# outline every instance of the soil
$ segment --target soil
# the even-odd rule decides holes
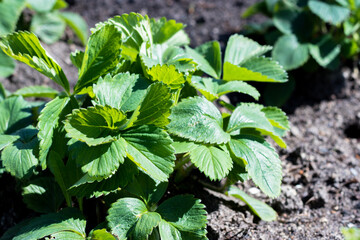
[[[339,231],[341,227],[360,227],[360,80],[357,68],[345,66],[334,72],[320,71],[297,81],[297,91],[284,108],[290,113],[291,131],[285,139],[288,145],[288,149],[278,149],[283,163],[283,175],[282,192],[279,198],[271,199],[266,197],[250,182],[238,185],[247,193],[270,204],[279,214],[277,221],[265,222],[252,215],[247,207],[241,202],[204,188],[199,189],[195,180],[190,178],[188,186],[192,186],[187,191],[202,199],[208,211],[208,239],[344,239]],[[68,0],[71,5],[69,10],[80,13],[86,20],[90,27],[115,15],[134,11],[149,15],[156,18],[164,16],[187,24],[187,30],[194,46],[214,39],[220,41],[223,47],[231,33],[239,32],[245,23],[262,21],[258,16],[243,21],[240,16],[246,7],[255,2],[250,0],[195,0],[153,0],[149,1],[133,0],[105,0],[101,1],[91,0]],[[66,36],[58,43],[45,48],[56,59],[63,68],[73,86],[78,73],[69,60],[69,52],[82,47],[71,41],[72,33],[67,31]],[[24,86],[39,84],[55,85],[47,79],[23,64],[18,64],[16,74],[6,79],[0,79],[7,89],[12,91]],[[10,226],[21,220],[14,212],[26,211],[24,206],[8,197],[0,192],[1,204],[0,235]],[[8,185],[6,192],[15,189],[8,175],[4,174],[0,179],[1,186]],[[33,213],[26,213],[27,217]]]

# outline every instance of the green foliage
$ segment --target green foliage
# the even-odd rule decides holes
[[[31,31],[44,42],[48,44],[52,44],[58,41],[64,34],[66,26],[69,26],[75,33],[83,45],[86,45],[86,41],[88,37],[88,27],[84,19],[79,15],[75,13],[63,11],[58,11],[67,8],[68,4],[63,0],[2,0],[0,3],[0,36],[6,35],[15,31],[17,27],[24,28],[24,26],[30,26],[29,30]],[[0,77],[8,77],[15,71],[15,62],[0,51]],[[24,23],[25,20],[20,17],[25,8],[29,8],[32,13],[32,17],[29,23]]]
[[[344,236],[345,240],[356,240],[360,238],[360,229],[358,228],[341,228],[341,231]]]
[[[237,106],[226,105],[233,113],[222,113],[212,101],[230,92],[240,92],[258,99],[261,94],[246,81],[283,82],[287,80],[287,74],[277,62],[263,56],[272,47],[262,46],[250,39],[239,35],[231,36],[222,63],[219,42],[208,42],[192,50],[188,45],[188,38],[183,29],[185,25],[163,18],[156,20],[138,14],[133,13],[115,17],[104,23],[100,23],[93,29],[84,52],[76,51],[70,57],[79,72],[78,81],[71,92],[67,79],[60,66],[47,54],[34,34],[26,32],[11,33],[3,37],[0,43],[3,50],[11,57],[26,63],[63,87],[66,92],[60,92],[44,86],[27,87],[10,94],[0,84],[0,140],[1,164],[5,170],[17,178],[23,190],[24,201],[30,209],[46,214],[15,226],[0,239],[40,239],[44,238],[77,239],[206,239],[206,211],[200,201],[189,195],[173,196],[173,190],[167,191],[168,184],[174,185],[195,167],[211,180],[229,179],[221,192],[225,192],[230,185],[238,181],[252,180],[267,196],[274,197],[280,195],[281,171],[280,160],[273,147],[266,140],[268,135],[281,147],[287,147],[282,138],[289,129],[288,118],[280,109],[252,103],[241,103]],[[88,198],[99,198],[94,200],[99,208],[109,207],[107,221],[102,223],[91,219],[100,225],[89,233],[85,232],[86,220],[73,206],[79,206],[81,211],[90,211]],[[270,208],[231,187],[229,194],[239,198],[248,204],[258,216],[267,221],[274,219],[276,214]],[[39,105],[24,100],[23,97],[48,97],[51,101]],[[61,0],[31,7],[46,12],[49,6],[62,6]],[[69,208],[64,208],[64,200]]]
[[[248,27],[247,33],[251,34],[265,36],[265,41],[275,45],[271,56],[288,70],[292,70],[303,66],[311,57],[317,62],[319,66],[330,69],[338,68],[341,58],[352,58],[360,52],[359,23],[360,18],[359,9],[359,5],[357,1],[322,1],[318,0],[300,1],[275,0],[271,1],[264,0],[251,6],[243,15],[243,17],[248,17],[255,14],[260,13],[270,18],[266,23]]]

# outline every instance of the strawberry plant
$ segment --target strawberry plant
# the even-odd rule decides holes
[[[81,16],[73,12],[61,11],[68,6],[65,0],[2,0],[0,3],[0,36],[2,36],[13,32],[17,29],[29,29],[33,32],[44,42],[48,44],[52,44],[59,40],[64,33],[66,26],[70,27],[85,46],[88,35],[88,26]],[[0,54],[0,77],[8,77],[14,72],[15,66],[15,62],[1,51]],[[25,8],[29,9],[32,15],[30,23],[27,23],[22,15],[22,13]]]
[[[254,14],[259,13],[269,16],[269,20],[261,24],[249,25],[247,30],[248,34],[253,34],[261,36],[265,36],[265,41],[270,44],[274,44],[274,48],[272,52],[272,57],[285,67],[286,70],[297,69],[310,61],[309,67],[314,68],[314,63],[322,67],[330,69],[338,68],[341,58],[347,58],[351,59],[356,58],[360,50],[360,40],[359,35],[360,21],[360,1],[356,0],[313,0],[303,1],[299,0],[295,1],[281,0],[264,0],[253,5],[244,12],[243,17],[248,17]]]
[[[268,196],[275,197],[280,194],[281,174],[281,163],[276,151],[267,141],[269,136],[281,147],[287,147],[282,138],[289,128],[287,117],[280,109],[253,103],[244,103],[234,106],[219,99],[221,95],[231,92],[240,92],[258,99],[259,92],[245,81],[287,82],[287,74],[277,62],[263,56],[271,47],[263,46],[241,35],[234,35],[229,39],[223,61],[220,45],[217,41],[208,42],[194,49],[188,47],[189,39],[184,30],[184,24],[162,18],[157,20],[134,13],[114,17],[105,22],[97,24],[88,40],[85,51],[77,51],[71,54],[71,60],[79,71],[78,81],[72,90],[62,68],[47,54],[34,34],[22,31],[6,35],[0,40],[0,47],[8,56],[25,63],[50,78],[63,88],[62,92],[41,86],[26,87],[11,94],[2,88],[0,103],[0,138],[1,162],[4,170],[14,176],[23,187],[23,200],[29,208],[44,215],[20,223],[8,231],[1,239],[39,239],[47,237],[63,239],[206,239],[206,207],[191,195],[175,195],[167,193],[167,187],[185,180],[195,166],[210,180],[226,180],[222,187],[214,189],[242,200],[262,219],[269,221],[276,219],[276,213],[270,207],[246,194],[233,184],[250,179]],[[88,199],[97,199],[96,219],[86,219]],[[25,102],[26,97],[50,97],[50,102]],[[229,109],[221,113],[212,101],[218,100]],[[107,210],[107,217],[98,209],[99,204]]]

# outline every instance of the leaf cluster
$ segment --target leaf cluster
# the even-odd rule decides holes
[[[281,163],[276,151],[267,140],[271,138],[281,147],[287,147],[282,138],[289,128],[288,119],[280,109],[253,103],[242,103],[237,106],[222,102],[230,109],[222,114],[213,102],[228,92],[240,92],[258,99],[260,93],[246,81],[275,82],[287,82],[287,74],[277,62],[263,55],[272,48],[261,45],[250,39],[240,35],[230,36],[223,60],[219,42],[213,40],[194,49],[189,47],[189,39],[184,30],[184,24],[162,18],[157,20],[134,13],[114,17],[94,27],[84,50],[71,53],[71,60],[78,69],[78,80],[74,88],[70,89],[69,83],[61,67],[47,54],[34,34],[22,31],[9,34],[0,40],[0,47],[8,56],[25,63],[51,79],[63,88],[63,92],[40,86],[27,87],[11,93],[1,88],[0,113],[0,139],[1,161],[5,171],[17,178],[22,183],[24,201],[30,209],[46,214],[27,222],[21,223],[6,233],[1,239],[40,239],[46,237],[71,239],[206,239],[206,211],[200,201],[189,195],[167,196],[162,200],[169,183],[174,184],[174,175],[185,173],[184,168],[192,169],[194,165],[211,180],[228,179],[224,190],[234,183],[251,179],[267,196],[274,197],[280,195],[281,173]],[[88,198],[97,198],[109,208],[106,220],[89,233],[85,232],[86,220],[81,212]],[[276,213],[269,207],[232,186],[227,193],[244,201],[261,218],[268,221],[276,219]],[[27,102],[24,97],[50,97],[49,102]],[[74,204],[79,206],[80,212],[73,208]]]
[[[341,59],[354,59],[360,51],[360,40],[359,36],[360,20],[360,1],[356,0],[297,0],[293,1],[283,0],[263,0],[251,6],[243,13],[243,17],[248,17],[255,14],[260,13],[269,17],[269,20],[260,24],[247,25],[247,34],[252,35],[252,34],[265,36],[265,41],[270,44],[274,44],[274,48],[272,52],[272,57],[280,63],[287,70],[292,70],[303,66],[309,69],[314,69],[314,64],[329,69],[336,69],[339,65]]]

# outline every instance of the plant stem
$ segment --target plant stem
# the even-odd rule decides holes
[[[78,199],[78,201],[80,210],[83,214],[83,197],[76,198]]]
[[[177,170],[190,161],[189,152],[185,154],[176,162],[174,169],[175,170]]]

